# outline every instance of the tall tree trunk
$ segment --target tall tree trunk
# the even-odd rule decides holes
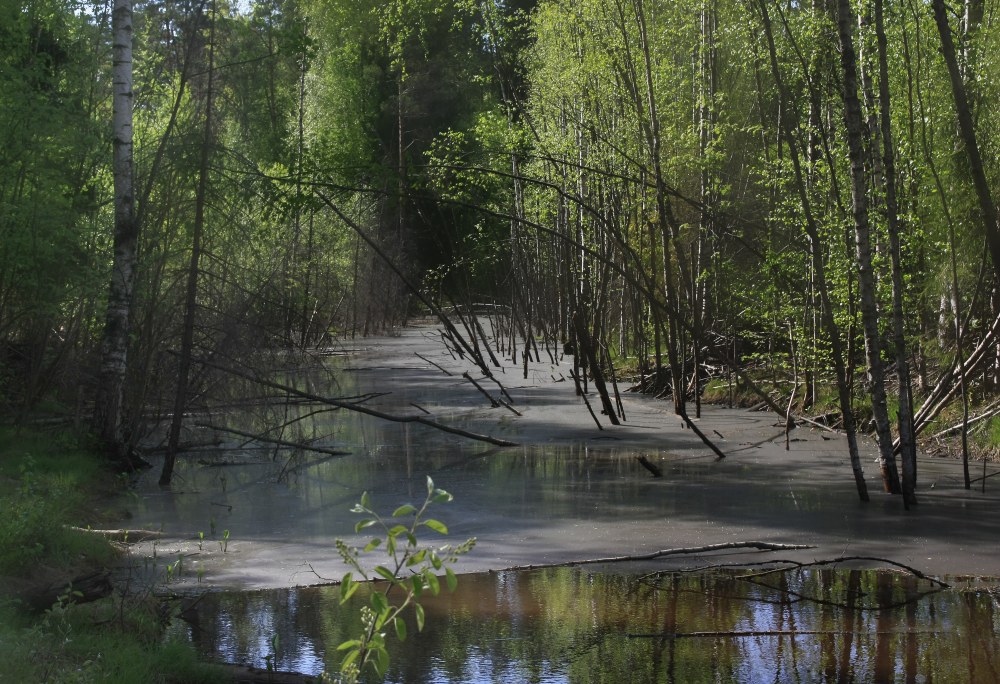
[[[645,12],[642,0],[635,0],[634,8],[640,36],[649,118],[645,130],[654,176],[658,225],[662,235],[663,263],[665,290],[669,305],[680,316],[683,309],[679,300],[673,273],[673,256],[670,249],[669,203],[666,184],[662,173],[660,131],[652,70],[652,63],[646,25]],[[671,375],[672,395],[675,412],[685,416],[685,397],[683,375],[678,355],[679,323],[676,316],[670,316],[668,322],[668,332],[667,349]]]
[[[207,82],[205,106],[204,133],[201,152],[190,260],[187,283],[185,307],[176,391],[167,449],[159,480],[159,486],[168,486],[171,482],[187,398],[193,345],[199,274],[199,264],[201,253],[206,198],[208,187],[209,164],[213,139],[212,120],[214,76],[214,44],[216,15],[214,0],[211,9],[212,14],[209,32]]]
[[[136,217],[134,190],[133,139],[133,82],[132,45],[133,37],[131,0],[115,0],[112,14],[113,36],[113,151],[114,215],[113,263],[102,344],[102,358],[95,406],[94,423],[99,436],[116,460],[128,463],[127,437],[123,431],[124,396],[130,316],[137,258],[138,223]]]
[[[876,429],[883,486],[887,492],[899,493],[901,489],[893,449],[893,442],[889,424],[878,322],[878,307],[872,260],[871,234],[868,208],[862,114],[858,91],[857,57],[853,37],[855,18],[849,0],[838,0],[838,27],[841,49],[841,65],[843,72],[844,117],[848,143],[851,173],[856,259],[862,320],[868,369],[867,381]]]
[[[880,126],[883,149],[883,169],[886,198],[885,205],[890,244],[893,312],[893,342],[895,354],[898,385],[898,425],[902,466],[902,491],[906,507],[916,503],[916,448],[913,427],[913,408],[908,356],[906,348],[903,302],[903,284],[898,200],[896,190],[895,154],[892,134],[886,38],[883,11],[883,0],[875,0],[874,12],[878,58]]]
[[[788,145],[796,181],[796,185],[805,218],[805,224],[810,244],[810,253],[817,289],[820,295],[822,322],[829,336],[837,383],[838,394],[848,445],[850,460],[859,497],[863,501],[868,501],[869,497],[858,450],[856,430],[839,328],[833,315],[825,274],[819,231],[813,215],[802,169],[797,145],[787,108],[784,107],[779,123],[780,132]],[[778,91],[779,99],[787,103],[791,101],[779,68],[771,23],[766,4],[767,0],[758,0],[772,71]]]

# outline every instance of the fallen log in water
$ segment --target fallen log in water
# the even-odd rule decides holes
[[[271,437],[261,434],[256,434],[207,423],[195,423],[195,426],[204,428],[233,434],[253,440],[274,444],[280,446],[301,450],[311,451],[325,454],[331,456],[350,456],[352,452],[321,447],[302,442],[294,442]]]

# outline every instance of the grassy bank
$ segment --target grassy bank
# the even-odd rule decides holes
[[[163,611],[148,591],[125,595],[117,589],[109,596],[84,603],[73,603],[74,595],[65,589],[74,578],[102,573],[117,563],[119,550],[102,537],[71,528],[110,527],[123,512],[114,509],[115,495],[122,485],[117,475],[104,468],[99,457],[79,444],[71,434],[0,428],[0,510],[6,513],[0,517],[0,682],[91,682],[133,684],[146,682],[189,683],[226,681],[222,669],[199,662],[189,644],[163,642]]]

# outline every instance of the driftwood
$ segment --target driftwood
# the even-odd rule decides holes
[[[815,545],[797,544],[786,544],[756,541],[744,541],[714,544],[697,547],[684,547],[661,550],[646,554],[617,556],[542,564],[515,566],[505,569],[516,571],[595,564],[602,564],[653,560],[663,557],[678,555],[690,555],[737,549],[750,549],[760,551],[798,550],[815,548]]]

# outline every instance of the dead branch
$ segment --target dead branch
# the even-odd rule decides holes
[[[812,561],[808,562],[784,561],[794,566],[795,569],[837,564],[846,562],[857,561],[875,562],[892,566],[904,570],[918,578],[926,580],[942,588],[951,588],[948,584],[936,578],[929,576],[917,569],[902,563],[881,557],[861,556],[842,556],[837,558]],[[749,579],[763,577],[772,574],[785,572],[790,568],[773,568],[742,576],[740,578]]]
[[[791,417],[796,421],[802,421],[811,425],[833,433],[839,433],[836,429],[828,425],[826,425],[820,422],[801,415],[795,415]]]
[[[579,377],[572,369],[569,372],[575,383],[578,394],[581,396],[588,410],[599,430],[603,431],[604,429],[593,410],[582,387]]]
[[[242,431],[236,429],[223,427],[207,423],[195,423],[194,426],[233,434],[253,440],[259,441],[295,449],[307,450],[325,454],[332,456],[346,456],[351,454],[351,452],[316,446],[301,442],[294,442],[252,433]]]
[[[682,405],[679,409],[678,414],[685,423],[699,438],[706,446],[714,452],[719,459],[724,459],[727,455],[719,449],[700,429],[689,417]]]
[[[436,421],[419,416],[397,416],[362,406],[358,404],[314,394],[266,380],[245,372],[202,359],[196,359],[197,363],[223,371],[232,375],[256,382],[264,386],[280,390],[292,395],[308,398],[318,402],[361,413],[393,422],[408,423],[418,423],[456,435],[501,446],[516,446],[515,442],[510,441],[479,434],[442,424]]]
[[[517,566],[506,568],[508,570],[529,570],[556,567],[567,567],[581,565],[654,560],[663,557],[677,555],[689,555],[736,549],[754,549],[760,551],[798,550],[815,548],[815,545],[795,544],[786,544],[756,541],[744,541],[714,544],[697,547],[684,547],[661,550],[646,554],[617,556],[600,558],[569,561],[555,563]]]
[[[732,631],[717,631],[690,632],[680,633],[673,632],[653,633],[627,633],[625,638],[656,638],[671,639],[694,638],[736,638],[800,636],[835,636],[854,637],[858,633],[853,631],[829,630],[764,630]],[[866,631],[866,634],[885,635],[928,635],[942,633],[942,630],[905,630],[897,631],[887,630],[885,631]]]
[[[971,479],[970,483],[983,481],[987,479],[995,476],[1000,475],[1000,471],[997,471],[986,475]]]
[[[493,408],[499,407],[500,405],[498,401],[494,398],[485,390],[478,383],[468,372],[464,372],[462,377],[467,380],[482,394],[487,398]]]
[[[449,376],[453,376],[453,373],[452,373],[438,364],[418,353],[414,352],[417,357],[439,369],[444,373]]]
[[[431,412],[421,406],[420,405],[410,401],[410,405],[427,415],[431,415]]]
[[[522,414],[505,401],[501,399],[496,399],[487,391],[472,377],[470,373],[465,372],[462,377],[472,383],[475,388],[489,400],[493,408],[501,407],[505,407],[517,416],[522,416]]]
[[[322,458],[318,458],[309,462],[292,465],[295,455],[296,454],[292,454],[287,461],[276,479],[279,483],[288,473],[292,473],[319,465],[344,455],[345,454],[331,455]]]

